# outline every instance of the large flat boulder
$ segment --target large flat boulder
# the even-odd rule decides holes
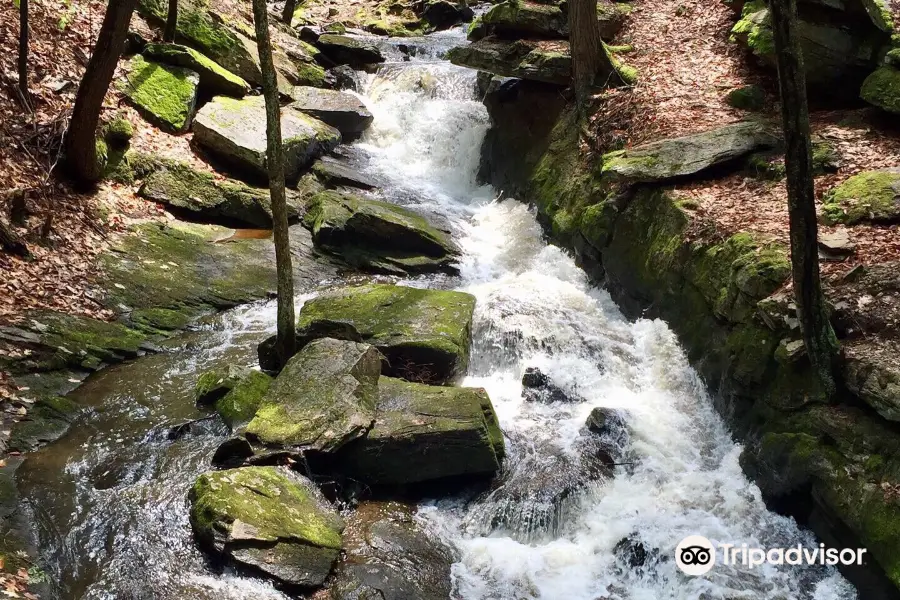
[[[196,481],[190,493],[190,522],[199,541],[213,552],[241,566],[248,567],[286,584],[307,587],[323,584],[341,550],[343,522],[312,482],[287,469],[276,467],[247,467],[203,474]]]
[[[365,40],[342,34],[328,33],[320,35],[316,42],[316,46],[330,59],[337,64],[358,67],[385,62],[385,58],[381,51],[376,46]]]
[[[234,166],[253,175],[266,177],[266,120],[264,99],[260,97],[248,97],[241,100],[220,96],[207,103],[197,114],[194,126],[194,141],[201,147]],[[301,168],[320,155],[336,147],[341,139],[340,132],[327,124],[290,108],[282,108],[281,121],[286,177],[295,179]]]
[[[334,90],[329,90],[308,86],[297,86],[293,88],[291,96],[293,100],[291,107],[315,118],[336,128],[347,138],[357,137],[370,126],[374,118],[359,98],[350,93]]]
[[[419,214],[394,204],[372,200],[348,192],[322,191],[309,199],[303,224],[312,231],[315,245],[339,256],[355,267],[370,271],[394,274],[418,273],[438,271],[455,271],[453,264],[460,252],[447,232],[437,229]]]
[[[535,36],[559,39],[568,39],[569,33],[568,15],[564,4],[544,3],[529,1],[507,0],[491,7],[482,17],[482,22],[492,31],[502,37],[526,37]],[[624,23],[628,11],[611,2],[600,2],[597,6],[601,39],[609,40],[617,34]]]
[[[712,168],[730,163],[757,151],[777,147],[781,141],[773,128],[761,122],[748,121],[731,124],[717,129],[682,137],[667,139],[603,155],[603,176],[631,182],[660,182],[697,175]]]
[[[245,96],[250,90],[250,85],[242,78],[232,73],[198,51],[183,45],[171,44],[151,43],[144,48],[143,55],[149,59],[165,64],[186,68],[198,73],[201,92],[210,95],[225,95],[239,97]]]
[[[512,41],[493,36],[489,36],[470,44],[451,49],[448,54],[448,59],[454,64],[492,73],[499,76],[525,79],[565,86],[571,83],[571,59],[568,42],[563,41],[523,39]]]
[[[267,446],[287,447],[332,452],[367,433],[374,423],[378,379],[381,371],[382,355],[371,345],[333,339],[319,339],[311,342],[288,361],[269,389],[246,431],[248,438]]]
[[[504,455],[504,440],[489,397],[484,389],[425,385],[382,376],[379,382],[375,425],[364,438],[346,448],[341,455],[342,472],[372,485],[403,485],[463,476],[489,475],[498,470]]]
[[[890,224],[900,222],[900,169],[885,169],[883,170],[862,172],[851,177],[824,195],[822,206],[822,215],[827,224],[841,223],[851,225],[864,222]]]
[[[189,69],[159,63],[147,60],[143,56],[137,55],[130,60],[125,68],[125,75],[118,83],[118,87],[145,118],[153,124],[170,133],[184,133],[189,129],[194,112],[200,78],[197,73]]]
[[[361,340],[373,345],[388,359],[381,369],[385,375],[438,384],[450,382],[462,376],[468,367],[475,298],[464,292],[433,290],[383,284],[371,284],[330,290],[304,304],[298,317],[297,336],[301,344],[320,337]]]

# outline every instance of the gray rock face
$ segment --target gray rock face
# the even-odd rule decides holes
[[[900,368],[896,365],[897,348],[885,348],[875,344],[868,345],[863,343],[848,348],[846,353],[847,357],[842,366],[843,375],[848,389],[874,409],[884,418],[891,421],[900,421]]]
[[[602,169],[604,174],[633,182],[660,182],[698,174],[712,168],[741,158],[758,150],[774,148],[779,145],[780,139],[772,128],[759,122],[748,121],[727,125],[717,129],[679,138],[667,139],[604,155]]]
[[[358,98],[349,93],[306,86],[298,86],[293,88],[292,93],[293,103],[289,106],[336,128],[346,137],[351,138],[356,137],[368,128],[374,120],[373,116]]]
[[[368,598],[386,600],[446,600],[452,594],[451,575],[453,552],[415,522],[411,507],[393,502],[364,502],[347,519],[344,548],[345,555],[335,568],[334,581],[329,590],[332,600],[360,600]]]
[[[347,35],[326,33],[321,35],[315,43],[325,55],[338,65],[362,66],[384,62],[385,58],[377,47],[367,42]]]
[[[453,64],[464,66],[506,77],[514,77],[565,86],[571,82],[571,60],[568,43],[564,41],[544,40],[504,40],[494,36],[489,36],[471,44],[454,48],[448,53],[448,57]]]
[[[266,124],[264,98],[260,97],[250,97],[239,100],[220,96],[205,105],[197,114],[194,126],[194,141],[200,146],[237,168],[255,175],[266,177]],[[341,139],[339,131],[309,116],[289,108],[282,108],[281,119],[286,178],[296,178],[301,168],[318,156],[335,148]]]
[[[379,187],[379,183],[347,162],[328,156],[324,156],[314,163],[311,170],[328,188],[349,187],[365,190],[371,190]]]

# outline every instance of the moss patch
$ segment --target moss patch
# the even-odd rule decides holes
[[[210,95],[216,95],[220,94],[241,97],[250,92],[250,85],[242,78],[232,73],[201,53],[191,48],[175,44],[148,44],[143,51],[144,56],[164,64],[187,68],[198,73],[201,91]]]
[[[865,221],[880,223],[891,223],[900,221],[900,171],[885,170],[864,172],[850,178],[827,193],[824,198],[822,208],[823,217],[828,224],[843,223],[850,225]]]
[[[130,100],[146,118],[156,125],[172,133],[182,133],[189,128],[193,114],[199,80],[199,76],[192,70],[164,65],[145,60],[141,55],[132,58],[127,68],[127,75],[119,81],[118,87]]]
[[[861,98],[867,102],[891,113],[900,114],[900,70],[890,66],[883,66],[869,75],[863,83],[860,93]]]

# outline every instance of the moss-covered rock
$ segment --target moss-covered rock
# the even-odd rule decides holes
[[[215,403],[216,410],[223,420],[231,429],[235,429],[249,422],[255,415],[272,382],[272,378],[264,373],[252,370],[243,378],[236,382],[230,390]]]
[[[387,359],[382,371],[387,375],[431,383],[445,383],[456,379],[464,374],[468,365],[475,297],[462,292],[433,290],[378,284],[332,289],[305,303],[298,317],[297,335],[301,344],[318,337],[335,337],[373,344]]]
[[[288,361],[271,386],[256,414],[247,427],[247,437],[268,446],[291,447],[332,452],[365,435],[374,423],[378,380],[381,370],[382,355],[371,345],[326,338],[312,341]]]
[[[869,75],[863,83],[860,93],[861,98],[871,104],[891,113],[900,114],[900,70],[890,66],[883,66]]]
[[[321,585],[329,575],[332,565],[339,555],[342,539],[343,522],[312,482],[286,469],[275,467],[247,467],[204,474],[197,479],[190,493],[190,521],[196,535],[204,546],[241,566],[250,567],[286,584],[309,587]]]
[[[101,131],[103,137],[107,144],[112,147],[121,148],[127,147],[131,140],[134,134],[134,128],[131,122],[127,118],[120,114],[103,124]]]
[[[341,257],[355,267],[370,271],[397,274],[443,271],[456,272],[453,264],[460,252],[446,232],[437,229],[417,213],[394,204],[367,199],[350,193],[334,191],[325,191],[310,197],[303,223],[312,231],[315,244]]]
[[[765,93],[761,87],[756,85],[747,85],[735,89],[728,93],[726,100],[729,105],[735,108],[751,111],[760,111],[764,109],[766,102]]]
[[[189,69],[199,74],[199,83],[201,92],[210,95],[224,95],[242,97],[250,92],[250,85],[242,78],[232,73],[198,51],[183,45],[150,43],[143,50],[144,56],[157,62]]]
[[[350,139],[358,136],[368,128],[374,120],[374,117],[357,97],[349,93],[335,90],[326,90],[308,86],[295,86],[291,95],[293,102],[290,106],[294,109],[309,115],[339,130],[345,138]]]
[[[36,450],[42,446],[57,440],[65,434],[81,410],[75,403],[63,397],[52,397],[38,400],[30,409],[25,418],[13,424],[7,446],[7,450],[13,452],[28,452]]]
[[[547,40],[504,40],[492,35],[473,43],[451,49],[447,56],[453,64],[464,66],[506,77],[514,77],[565,86],[571,82],[571,58],[567,42]]]
[[[383,376],[379,383],[375,426],[362,440],[348,447],[341,455],[342,470],[352,477],[373,485],[402,485],[462,476],[471,477],[490,475],[498,470],[504,455],[504,440],[489,397],[483,389],[423,385]]]
[[[900,169],[887,169],[885,170],[864,172],[851,177],[827,193],[823,199],[822,210],[823,217],[828,224],[842,223],[852,225],[860,222],[893,223],[900,221]]]
[[[357,67],[385,62],[385,57],[377,47],[370,43],[350,36],[328,33],[320,36],[315,45],[330,59],[337,64],[345,64]]]
[[[605,177],[631,182],[662,182],[703,173],[707,170],[742,158],[758,150],[776,147],[780,141],[774,129],[761,122],[746,121],[724,126],[717,129],[678,138],[665,139],[626,150],[616,151],[603,156],[602,172]]]
[[[195,385],[194,392],[195,401],[199,405],[213,405],[228,393],[241,381],[245,379],[251,374],[249,368],[231,365],[224,368],[211,370],[201,374]]]
[[[260,97],[248,97],[241,100],[219,96],[208,103],[198,112],[194,126],[194,142],[238,169],[259,177],[267,177],[266,156],[266,121],[264,99]],[[297,178],[300,169],[318,156],[333,149],[342,139],[339,131],[309,116],[289,108],[283,108],[281,114],[282,139],[284,151],[285,173],[288,178]]]
[[[196,101],[200,75],[189,69],[172,66],[146,60],[140,55],[133,57],[126,68],[126,74],[118,83],[119,88],[145,117],[154,124],[172,133],[183,133],[190,127]]]

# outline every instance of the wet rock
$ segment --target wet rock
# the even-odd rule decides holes
[[[324,324],[337,323],[349,324],[360,339],[375,346],[388,360],[382,367],[385,375],[433,384],[444,384],[455,380],[464,374],[468,365],[475,297],[461,292],[432,290],[379,284],[339,288],[325,292],[304,304],[299,314],[297,332],[299,342],[306,342],[308,335]]]
[[[378,187],[378,183],[372,178],[364,174],[353,166],[345,161],[328,156],[324,156],[314,163],[311,170],[328,188],[351,187],[366,190],[371,190]]]
[[[588,431],[605,444],[606,448],[610,449],[613,456],[618,458],[628,442],[629,436],[625,414],[621,410],[604,407],[597,407],[592,410],[587,419],[585,425]]]
[[[316,42],[316,46],[337,65],[349,65],[355,68],[361,68],[373,64],[385,62],[385,58],[377,47],[365,41],[347,35],[333,34],[321,34]]]
[[[482,17],[484,24],[500,36],[513,38],[534,36],[568,40],[569,32],[568,15],[563,4],[508,0],[492,6]],[[598,7],[598,21],[601,37],[605,40],[609,40],[617,34],[623,25],[628,11],[611,2],[599,2]]]
[[[636,532],[618,542],[614,547],[613,552],[619,561],[624,565],[626,569],[640,569],[650,566],[660,560],[660,554],[658,549],[648,549]]]
[[[822,206],[822,215],[826,223],[831,224],[842,223],[848,225],[864,222],[889,224],[900,222],[900,169],[886,169],[882,170],[862,172],[851,177],[824,195]]]
[[[164,204],[176,211],[183,211],[195,219],[202,219],[209,222],[218,222],[268,229],[272,228],[271,202],[268,190],[249,186],[237,180],[218,178],[210,172],[196,170],[186,163],[167,159],[160,159],[156,168],[147,175],[138,191],[138,195],[146,199]],[[288,216],[291,220],[299,215],[301,202],[292,192],[288,190]]]
[[[233,430],[244,424],[248,423],[255,415],[272,383],[272,378],[261,372],[251,370],[242,378],[223,396],[216,401],[215,406],[217,412],[228,427]]]
[[[199,74],[199,86],[202,93],[210,95],[224,95],[242,97],[250,92],[250,86],[245,80],[225,69],[215,62],[199,52],[186,46],[175,44],[162,44],[152,43],[146,45],[142,52],[144,56],[160,63],[189,69]]]
[[[75,403],[63,397],[41,398],[31,406],[25,418],[13,424],[7,446],[7,450],[11,452],[28,452],[33,451],[62,437],[68,430],[81,410]]]
[[[567,393],[561,388],[553,383],[549,377],[536,367],[527,367],[522,379],[523,391],[523,395],[526,401],[533,402],[548,403],[561,402],[566,403],[579,402],[584,399]]]
[[[189,129],[193,118],[199,83],[199,75],[192,70],[163,64],[147,60],[140,54],[131,59],[125,68],[125,76],[116,83],[119,89],[148,121],[170,133],[183,133]]]
[[[194,142],[231,165],[256,176],[267,177],[266,160],[266,123],[264,99],[260,96],[240,100],[219,96],[208,103],[197,113],[194,126]],[[330,126],[291,108],[282,108],[281,121],[286,177],[290,179],[297,177],[301,168],[320,155],[333,149],[341,140],[340,132]]]
[[[417,213],[391,203],[371,200],[346,192],[324,191],[309,199],[303,223],[312,232],[315,245],[341,257],[350,265],[368,271],[395,274],[409,274],[439,271],[456,272],[453,262],[459,257],[459,250],[446,232],[436,229]]]
[[[454,557],[451,550],[440,542],[436,536],[424,530],[414,517],[412,507],[396,503],[367,502],[359,505],[355,511],[347,517],[347,527],[344,533],[344,556],[335,568],[333,582],[329,587],[332,600],[360,600],[368,598],[383,600],[445,600],[452,594],[451,567]]]
[[[448,53],[448,57],[453,64],[464,66],[502,76],[519,78],[564,86],[571,82],[571,59],[567,42],[542,40],[503,40],[493,35],[467,45],[454,48]]]
[[[436,30],[440,30],[447,29],[463,22],[471,21],[474,16],[473,10],[465,4],[457,4],[444,0],[433,0],[426,5],[422,15],[423,19]]]
[[[220,423],[217,428],[216,418],[214,414],[213,416],[190,420],[169,428],[166,432],[167,439],[171,441],[176,441],[186,436],[195,436],[199,435],[212,434],[222,428]]]
[[[339,130],[346,139],[352,139],[358,136],[373,123],[374,117],[357,97],[349,93],[306,86],[298,86],[293,88],[291,96],[293,101],[290,107],[313,117]]]
[[[319,586],[324,582],[340,552],[343,522],[312,482],[286,469],[275,467],[246,467],[203,474],[197,480],[190,493],[190,522],[198,539],[207,548],[241,566],[249,567],[286,584],[307,587]]]
[[[249,458],[254,456],[255,452],[250,443],[243,437],[237,436],[225,440],[218,446],[211,460],[211,465],[221,468],[232,468],[242,465]]]
[[[717,129],[678,138],[666,139],[625,150],[604,154],[602,171],[605,176],[631,182],[660,182],[697,175],[715,167],[728,164],[759,150],[777,147],[780,142],[775,130],[760,122],[748,121],[731,124]]]
[[[381,370],[382,355],[371,345],[326,338],[312,341],[288,361],[265,395],[246,431],[248,438],[269,446],[296,447],[331,452],[364,435],[374,424],[378,380]]]
[[[349,65],[338,65],[329,70],[326,75],[332,83],[333,87],[340,90],[348,90],[356,92],[360,92],[360,85],[355,71]]]
[[[194,391],[195,400],[198,405],[212,405],[227,394],[240,382],[250,376],[250,368],[233,365],[229,365],[223,368],[207,371],[198,378]]]
[[[423,385],[383,376],[379,382],[375,425],[362,439],[347,447],[341,456],[341,472],[370,485],[403,485],[463,476],[474,477],[489,475],[498,470],[504,455],[504,440],[489,397],[484,389]]]

